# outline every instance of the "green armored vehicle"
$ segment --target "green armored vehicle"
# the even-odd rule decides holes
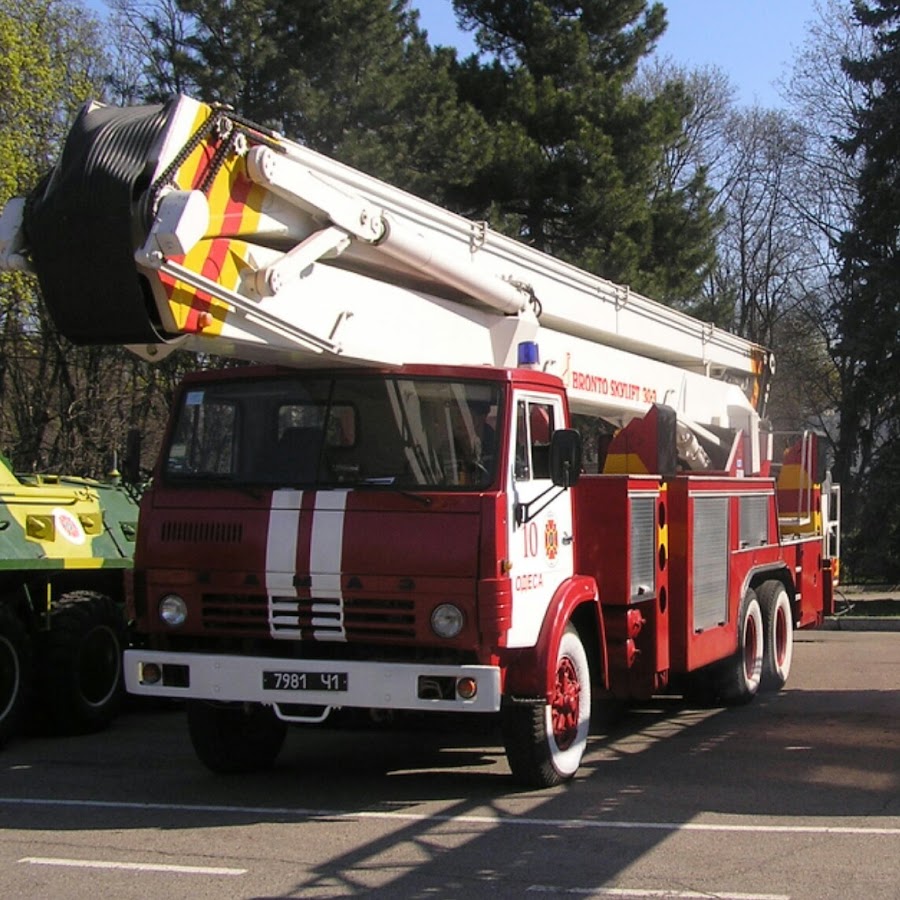
[[[103,729],[116,714],[124,695],[121,655],[127,638],[123,603],[136,531],[137,503],[122,485],[56,475],[17,476],[6,458],[0,455],[0,746],[27,721],[41,730],[69,733]]]

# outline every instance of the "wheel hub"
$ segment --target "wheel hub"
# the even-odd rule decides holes
[[[552,726],[555,741],[560,750],[566,750],[575,742],[579,721],[581,688],[575,667],[571,660],[565,657],[559,661],[555,687],[551,701]]]

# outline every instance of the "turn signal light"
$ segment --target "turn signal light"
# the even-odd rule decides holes
[[[477,693],[477,680],[471,677],[464,677],[457,680],[457,695],[464,700],[473,700]]]

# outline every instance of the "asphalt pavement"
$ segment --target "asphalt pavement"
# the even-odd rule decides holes
[[[652,698],[590,736],[582,768],[570,785],[525,792],[511,778],[496,722],[479,720],[292,729],[272,770],[239,777],[214,776],[195,759],[182,708],[135,708],[102,733],[52,738],[39,734],[10,741],[0,754],[0,883],[7,898],[85,900],[261,900],[265,898],[403,900],[701,900],[897,900],[900,851],[900,634],[803,631],[797,635],[789,684],[737,709],[687,704],[677,697]]]

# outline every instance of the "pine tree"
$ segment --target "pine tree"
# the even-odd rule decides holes
[[[537,247],[668,302],[681,302],[695,295],[713,257],[711,195],[702,173],[685,185],[661,187],[658,176],[665,148],[678,138],[691,103],[681,84],[673,81],[652,98],[630,88],[640,62],[665,30],[664,6],[639,0],[533,0],[527,3],[510,3],[505,0],[453,0],[461,25],[474,30],[480,53],[459,63],[457,75],[462,99],[478,109],[490,127],[490,158],[470,185],[452,194],[463,212],[489,219],[495,226]]]
[[[194,29],[180,47],[175,64],[182,78],[195,86],[201,99],[226,102],[245,115],[344,162],[436,200],[443,199],[442,185],[467,181],[467,173],[481,163],[484,125],[474,111],[459,103],[449,67],[456,56],[452,50],[432,50],[418,24],[418,15],[406,0],[244,0],[240,3],[214,0],[179,0],[179,8],[188,15]]]
[[[900,483],[890,475],[900,468],[900,287],[900,106],[900,2],[891,0],[855,1],[854,14],[859,23],[873,31],[874,51],[864,58],[844,60],[844,66],[851,79],[866,88],[867,104],[859,109],[850,138],[842,143],[846,153],[859,155],[861,165],[857,184],[858,196],[850,227],[841,236],[839,247],[842,262],[843,302],[836,311],[840,336],[838,350],[842,377],[841,430],[837,466],[842,482],[853,487],[845,507],[851,515],[858,560],[867,559],[866,566],[877,565],[883,578],[900,575],[900,550],[883,521],[885,492],[889,494],[892,509],[900,503]]]

